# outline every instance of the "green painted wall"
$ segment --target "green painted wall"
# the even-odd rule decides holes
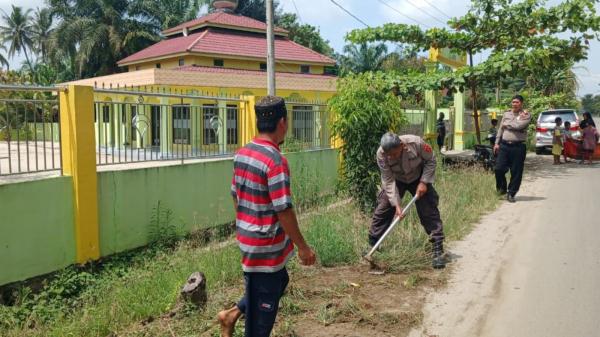
[[[0,185],[0,285],[22,280],[51,272],[65,267],[75,262],[75,247],[73,214],[72,179],[68,177],[61,177],[28,182]]]
[[[163,209],[172,210],[172,220],[170,224],[187,232],[233,221],[235,216],[230,195],[230,188],[233,167],[231,159],[226,159],[201,163],[98,173],[100,240],[101,255],[105,256],[148,244],[152,231],[152,219],[156,214],[156,208],[159,200]],[[337,178],[338,154],[336,149],[287,154],[289,160],[295,197],[303,198],[315,193],[323,193],[328,189],[333,190]]]
[[[337,150],[316,150],[318,151],[301,152],[286,154],[290,166],[292,186],[293,202],[298,206],[310,205],[318,195],[329,194],[333,192],[338,182],[339,162],[339,154]]]
[[[101,256],[105,256],[145,245],[151,237],[152,220],[159,200],[162,208],[172,211],[171,224],[186,232],[230,222],[235,219],[229,190],[232,177],[232,159],[225,159],[202,163],[98,173],[99,213]],[[68,176],[20,183],[0,185],[0,285],[26,279],[55,271],[75,263],[75,241],[73,215],[72,179]],[[292,177],[292,192],[296,206],[303,207],[315,201],[317,196],[333,192],[337,182],[338,172],[338,150],[319,150],[287,154]]]

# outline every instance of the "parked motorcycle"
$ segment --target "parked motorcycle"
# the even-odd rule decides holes
[[[495,167],[496,161],[496,157],[493,150],[493,146],[489,145],[475,145],[474,148],[475,154],[474,152],[473,156],[476,162],[481,163],[485,170],[489,171],[493,171]]]

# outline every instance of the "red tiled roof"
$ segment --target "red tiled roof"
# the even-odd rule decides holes
[[[185,28],[214,24],[236,27],[247,28],[257,30],[266,31],[267,27],[265,23],[245,16],[238,15],[222,12],[215,12],[196,19],[191,21],[186,22],[175,27],[163,31],[163,34],[167,35],[181,31]],[[287,31],[276,26],[275,31],[281,33],[287,33]]]
[[[119,61],[118,64],[124,64],[136,61],[180,53],[184,53],[203,33],[198,33],[188,36],[163,40],[138,52],[131,55]]]
[[[205,66],[181,66],[172,70],[178,71],[189,72],[214,73],[233,74],[252,75],[259,74],[263,76],[267,76],[265,71],[257,70],[237,69],[233,68],[211,67]],[[306,78],[326,78],[335,79],[338,77],[334,75],[314,74],[295,73],[289,72],[276,72],[277,77],[283,77]]]
[[[221,31],[209,29],[205,31],[188,36],[164,40],[153,45],[118,62],[120,65],[152,58],[187,52],[257,58],[266,59],[267,51],[267,44],[265,36],[250,33]],[[334,60],[296,43],[284,37],[276,37],[275,42],[275,59],[282,61],[287,61],[328,64],[335,64]]]
[[[249,57],[262,58],[266,59],[267,51],[267,41],[265,36],[234,32],[213,31],[211,30],[197,42],[190,50],[195,52]],[[288,39],[278,36],[275,40],[275,58],[279,60],[335,64],[335,61],[310,49],[295,43]]]

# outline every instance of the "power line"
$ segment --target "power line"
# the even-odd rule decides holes
[[[422,9],[413,3],[412,0],[407,0],[408,3],[413,7],[422,12],[428,16],[439,22],[443,25],[445,25],[447,24],[436,17],[432,15],[428,12]]]
[[[341,9],[356,20],[366,26],[366,27],[370,27],[370,26],[353,14],[338,3],[334,0],[330,0],[330,1]]]
[[[302,23],[302,20],[297,6],[295,0],[291,0],[294,7],[297,15],[300,22]]]
[[[449,19],[451,19],[451,17],[445,13],[436,6],[429,1],[427,0],[422,0],[426,3],[433,8],[438,12]]]
[[[397,13],[418,24],[418,25],[422,25],[428,28],[430,28],[432,27],[419,21],[411,17],[406,15],[390,5],[390,4],[382,0],[377,0],[381,3]]]

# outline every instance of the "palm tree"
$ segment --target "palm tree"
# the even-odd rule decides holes
[[[44,63],[48,63],[48,53],[51,37],[54,30],[53,27],[53,15],[49,8],[42,8],[44,9],[37,8],[34,14],[31,27],[32,33],[32,38],[34,50]]]
[[[543,72],[539,72],[528,77],[526,81],[528,87],[534,88],[536,90],[542,92],[546,95],[550,95],[562,93],[572,94],[574,95],[577,91],[579,87],[577,76],[574,72],[572,66],[568,66],[564,68],[550,69]]]
[[[184,22],[196,19],[202,5],[208,4],[209,0],[158,0],[134,0],[131,6],[130,13],[134,16],[139,17],[141,21],[149,23],[157,35],[161,31],[178,25]]]
[[[2,44],[0,44],[0,66],[6,66],[6,68],[8,71],[10,66],[7,58],[5,55],[5,54],[7,51],[6,47]]]
[[[266,0],[238,0],[238,5],[234,12],[237,14],[253,18],[262,22],[266,22]],[[282,16],[282,12],[279,7],[281,3],[277,0],[273,0],[274,13],[274,17],[276,24]],[[213,11],[214,7],[209,10]]]
[[[363,43],[361,44],[349,44],[344,47],[344,55],[342,56],[341,63],[343,69],[356,73],[380,70],[387,55],[387,46],[384,44],[371,44]]]
[[[31,50],[33,45],[31,23],[31,8],[25,11],[20,7],[12,5],[12,11],[10,15],[3,11],[2,12],[2,18],[3,24],[0,28],[0,40],[4,43],[9,43],[8,55],[11,59],[16,53],[23,53],[30,68],[31,68],[31,61],[29,57],[28,50]]]
[[[58,0],[50,0],[49,2],[53,11],[61,20],[55,31],[53,42],[57,47],[53,52],[52,58],[56,62],[62,57],[72,57],[78,77],[88,77],[113,73],[118,71],[117,61],[145,47],[158,40],[158,36],[152,31],[152,27],[146,22],[141,22],[129,15],[130,3],[126,0],[81,0],[75,4]]]

